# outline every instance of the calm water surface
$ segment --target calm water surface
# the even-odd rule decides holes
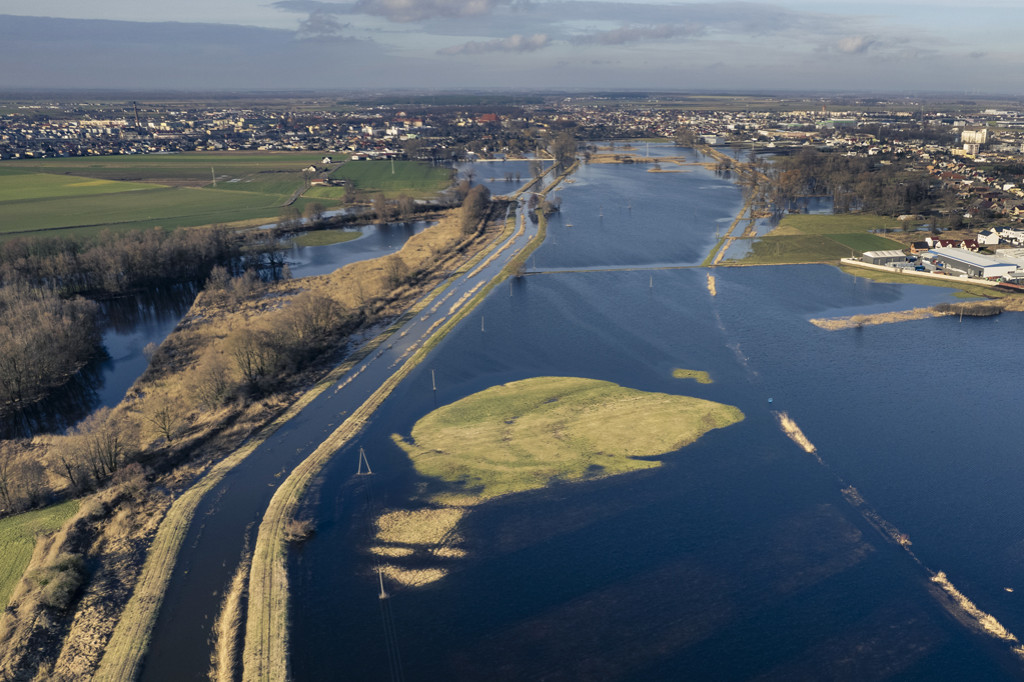
[[[892,679],[903,680],[1021,679],[1023,669],[1007,645],[959,624],[930,592],[929,571],[943,570],[961,591],[1018,636],[1024,633],[1023,427],[1014,409],[1024,392],[1008,370],[1024,328],[1024,315],[975,320],[937,319],[829,333],[808,323],[811,318],[903,309],[951,300],[951,290],[909,285],[877,284],[827,266],[695,268],[741,204],[738,189],[703,169],[654,175],[642,167],[586,166],[561,192],[564,204],[536,258],[536,272],[498,289],[392,394],[358,442],[339,453],[322,478],[313,507],[319,531],[293,557],[293,665],[296,679],[393,680],[397,652],[404,680]],[[369,553],[375,517],[388,508],[413,508],[417,478],[405,455],[389,440],[433,409],[498,383],[544,375],[593,377],[640,389],[696,396],[738,406],[747,419],[664,458],[655,470],[502,498],[472,511],[460,529],[466,557],[446,560],[414,555],[405,565],[446,568],[448,576],[424,588],[389,587],[391,598],[380,601],[375,557]],[[908,535],[920,563],[876,531],[839,491],[853,484],[878,515]],[[817,447],[821,464],[780,432],[774,410],[786,410]],[[715,383],[705,385],[671,378],[674,367],[709,371]],[[357,448],[364,447],[374,464],[374,476],[354,478]],[[717,297],[707,289],[707,272],[716,276]]]

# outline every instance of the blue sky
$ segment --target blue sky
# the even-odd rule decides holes
[[[974,5],[949,0],[718,2],[673,2],[618,0],[355,0],[347,2],[312,0],[165,0],[159,3],[129,0],[0,0],[0,87],[48,87],[220,89],[476,88],[794,90],[868,91],[906,93],[946,92],[1018,94],[1024,87],[1024,54],[1017,35],[1024,26],[1024,3],[1007,0],[984,0]]]

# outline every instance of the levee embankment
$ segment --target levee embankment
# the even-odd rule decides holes
[[[453,311],[449,318],[359,407],[293,471],[275,493],[259,527],[249,579],[249,601],[243,658],[243,680],[284,680],[290,677],[288,613],[290,597],[288,584],[286,530],[311,482],[338,449],[361,431],[372,414],[410,372],[421,363],[437,343],[482,301],[498,283],[518,272],[531,252],[542,243],[546,235],[545,221],[541,218],[536,235],[519,253],[509,259],[506,265],[458,311]],[[576,168],[575,164],[544,189],[543,194],[551,190]]]

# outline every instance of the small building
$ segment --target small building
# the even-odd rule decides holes
[[[998,245],[1000,242],[1000,237],[999,233],[993,230],[984,230],[978,234],[977,241],[979,244],[987,246]]]
[[[894,263],[899,263],[906,262],[907,258],[906,254],[902,251],[898,250],[881,250],[877,251],[870,251],[862,253],[861,260],[866,263],[878,265],[888,265]]]
[[[1018,264],[997,259],[956,248],[939,247],[933,249],[926,254],[925,258],[942,264],[952,269],[966,273],[969,277],[986,278],[994,278],[1007,276],[1017,271],[1019,267]]]

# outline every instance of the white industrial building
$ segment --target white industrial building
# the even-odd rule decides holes
[[[867,251],[862,254],[861,259],[863,262],[877,265],[888,265],[892,263],[906,263],[907,257],[903,251],[897,250],[881,250],[879,251]]]
[[[1020,270],[1020,265],[1007,259],[1002,260],[955,248],[935,248],[925,253],[923,257],[932,262],[942,263],[945,267],[965,273],[970,277],[985,278],[1005,277],[1010,276]]]

